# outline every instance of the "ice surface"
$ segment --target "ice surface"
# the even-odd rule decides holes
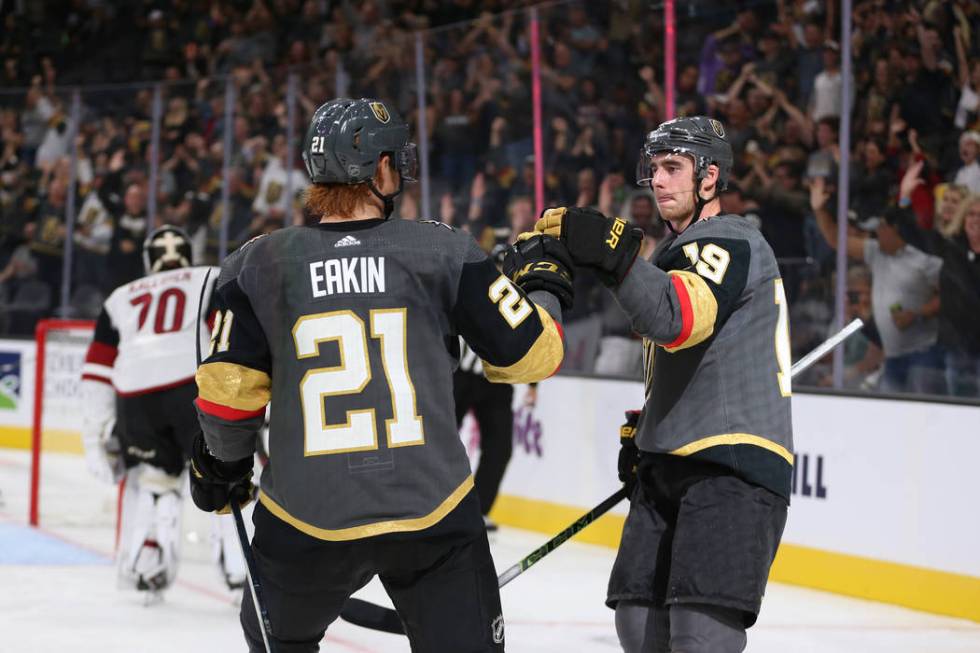
[[[68,651],[100,653],[173,653],[245,651],[237,616],[237,598],[229,593],[202,549],[204,521],[189,511],[189,534],[199,542],[187,542],[188,555],[177,582],[161,604],[146,607],[138,593],[117,590],[110,556],[113,532],[105,522],[89,528],[75,523],[34,531],[26,526],[29,458],[23,452],[0,449],[0,652],[57,653]],[[747,652],[756,653],[921,653],[963,653],[980,651],[980,624],[771,583],[758,624],[750,630]],[[509,653],[598,653],[619,651],[611,611],[603,606],[606,581],[615,553],[610,549],[569,542],[502,590]],[[320,650],[369,653],[406,653],[410,650],[404,637],[370,631],[338,621],[329,630]],[[74,475],[86,473],[79,459],[45,458],[52,484],[71,482],[70,488],[61,488],[78,503],[107,501],[105,491]],[[508,567],[546,540],[546,535],[505,528],[491,538],[498,571]],[[362,598],[390,605],[376,581],[357,594]]]

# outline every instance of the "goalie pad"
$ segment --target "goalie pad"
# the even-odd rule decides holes
[[[246,565],[243,557],[233,514],[212,514],[212,537],[214,557],[222,577],[229,589],[236,590],[244,587],[247,580],[246,573]],[[251,528],[251,514],[254,507],[254,502],[242,509],[242,516],[250,539],[252,535]]]
[[[120,548],[117,554],[117,579],[119,588],[155,591],[161,591],[172,583],[176,575],[179,561],[182,505],[181,489],[183,485],[181,477],[172,476],[159,469],[141,463],[128,471],[124,491],[121,524]]]
[[[81,389],[84,407],[81,432],[86,464],[90,472],[97,478],[108,483],[117,483],[123,476],[125,469],[118,440],[113,433],[116,421],[115,391],[112,387],[102,382],[84,378],[81,383]]]

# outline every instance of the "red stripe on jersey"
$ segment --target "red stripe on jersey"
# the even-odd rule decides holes
[[[200,397],[195,399],[195,403],[201,411],[212,416],[231,421],[238,421],[253,418],[265,414],[265,407],[252,411],[248,411],[237,409],[208,401]]]
[[[688,291],[682,279],[671,274],[671,280],[678,296],[681,312],[682,325],[680,333],[676,339],[670,343],[664,345],[665,348],[672,348],[677,347],[684,343],[690,336],[693,329],[694,320],[693,309]]]
[[[85,362],[97,364],[112,367],[117,356],[118,351],[116,347],[102,343],[94,340],[90,345],[86,357]]]
[[[84,380],[91,380],[101,382],[111,386],[113,385],[112,381],[109,378],[89,373],[84,373],[81,378]]]

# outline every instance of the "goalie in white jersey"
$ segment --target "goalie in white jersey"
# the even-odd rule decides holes
[[[190,240],[182,229],[165,225],[152,232],[144,243],[144,263],[148,275],[117,288],[104,302],[83,367],[82,386],[85,410],[82,432],[88,468],[98,478],[114,484],[125,476],[118,557],[119,586],[159,593],[173,582],[179,561],[181,500],[186,481],[183,476],[192,442],[200,429],[193,402],[196,397],[197,338],[211,333],[207,325],[198,324],[199,306],[209,306],[217,268],[192,267]],[[230,514],[216,517],[215,532],[217,558],[230,589],[243,586],[246,575]]]

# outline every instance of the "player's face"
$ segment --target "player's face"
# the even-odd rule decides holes
[[[651,178],[650,183],[661,217],[665,220],[673,222],[685,220],[693,215],[695,204],[695,185],[692,159],[687,156],[669,153],[653,154],[651,161]]]

